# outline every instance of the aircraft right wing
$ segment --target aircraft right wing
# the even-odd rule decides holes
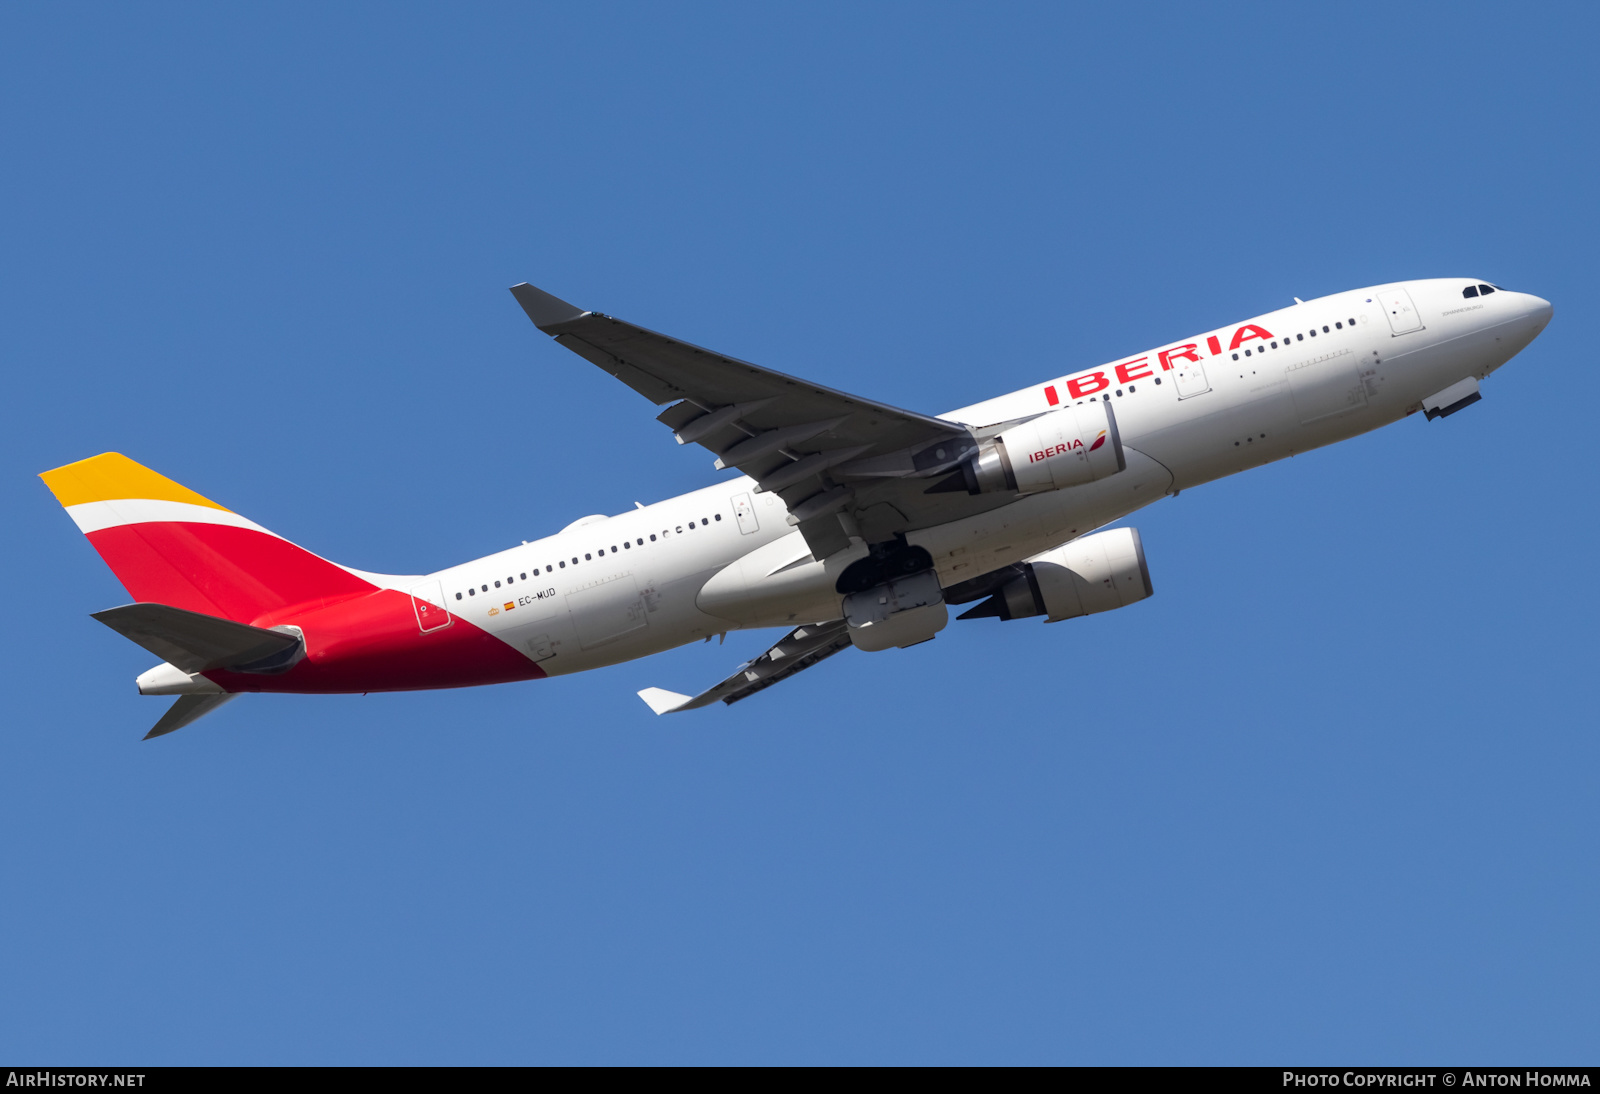
[[[795,629],[757,658],[743,665],[727,679],[699,695],[692,697],[658,688],[644,689],[638,693],[657,715],[703,707],[717,701],[731,704],[782,681],[852,645],[847,626],[843,619],[819,624],[807,624]]]

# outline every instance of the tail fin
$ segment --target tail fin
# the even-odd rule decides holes
[[[314,606],[375,590],[376,586],[351,571],[312,554],[185,487],[117,453],[105,453],[43,473],[40,477],[136,601],[157,603],[247,623],[294,605]]]

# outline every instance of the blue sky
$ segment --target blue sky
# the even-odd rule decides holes
[[[0,15],[0,312],[9,413],[0,440],[1,561],[12,576],[9,712],[0,735],[0,1057],[39,1063],[892,1062],[984,1063],[1565,1063],[1595,1059],[1600,1005],[1593,442],[1597,385],[1586,342],[1595,300],[1596,24],[1587,6],[905,6],[599,6],[8,6]],[[88,617],[127,598],[37,479],[39,470],[117,449],[320,553],[365,570],[423,572],[717,480],[703,451],[673,446],[645,401],[533,331],[505,288],[527,279],[578,303],[866,396],[934,413],[1304,298],[1397,278],[1479,276],[1553,300],[1555,321],[1466,414],[1415,421],[1195,490],[1138,514],[1157,595],[1126,610],[1059,625],[966,621],[913,651],[845,655],[737,707],[657,720],[633,694],[645,685],[697,692],[771,640],[752,633],[573,678],[401,697],[250,697],[167,739],[140,741],[166,704],[133,694],[150,657]]]

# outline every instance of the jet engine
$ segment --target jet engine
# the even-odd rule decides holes
[[[1095,533],[1035,556],[1016,566],[1012,576],[999,575],[1000,584],[985,602],[961,615],[960,619],[995,617],[1005,620],[1045,615],[1050,622],[1116,609],[1149,597],[1153,592],[1138,530],[1120,528]]]
[[[1007,492],[1026,494],[1065,488],[1098,480],[1125,469],[1126,461],[1111,404],[1093,399],[1080,405],[1066,406],[1012,426],[980,444],[978,452],[961,466],[960,471],[931,488],[931,492],[955,492],[963,489],[972,494]]]

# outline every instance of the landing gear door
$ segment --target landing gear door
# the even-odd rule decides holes
[[[1407,291],[1402,286],[1383,290],[1380,296],[1380,301],[1383,305],[1393,333],[1396,336],[1424,329],[1424,324]]]
[[[740,533],[746,535],[755,533],[758,529],[758,522],[749,493],[741,493],[732,498],[735,519],[739,528]]]
[[[444,604],[441,581],[432,581],[413,587],[410,592],[420,631],[426,633],[448,626],[452,623],[452,619]]]

